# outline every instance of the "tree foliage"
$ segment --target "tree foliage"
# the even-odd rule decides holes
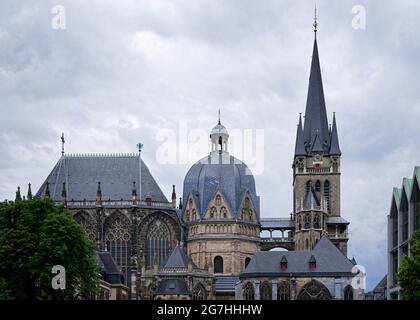
[[[410,249],[411,257],[404,257],[404,258],[398,270],[397,276],[398,282],[401,288],[401,294],[404,299],[416,300],[420,300],[420,229],[414,232],[410,240]]]
[[[99,277],[99,271],[94,260],[94,246],[87,238],[81,226],[75,222],[69,211],[62,206],[58,206],[48,199],[34,199],[30,200],[0,203],[0,299],[59,299],[92,298],[97,292]],[[65,269],[65,289],[53,289],[52,282],[55,275],[51,272],[54,265],[62,265]]]

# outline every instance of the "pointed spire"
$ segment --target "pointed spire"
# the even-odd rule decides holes
[[[96,203],[97,205],[101,205],[102,201],[102,195],[101,186],[101,182],[98,182],[97,188],[96,199]]]
[[[220,109],[219,107],[218,114],[218,125],[221,125],[221,118]]]
[[[46,198],[50,198],[50,195],[49,182],[46,182],[45,197]]]
[[[172,207],[175,208],[176,206],[176,198],[175,185],[173,185],[172,195],[171,197],[172,203]]]
[[[62,149],[61,154],[62,152],[62,156],[64,156],[65,151],[64,150],[65,141],[64,137],[64,133],[62,133],[61,137]]]
[[[326,152],[330,144],[330,141],[327,117],[325,103],[322,80],[318,51],[317,42],[316,37],[314,42],[311,66],[308,91],[307,101],[305,113],[304,130],[304,139],[308,152],[310,152],[315,141],[316,134],[318,134],[322,147]]]
[[[27,199],[30,200],[32,199],[31,182],[30,184],[29,182],[28,186]]]
[[[15,201],[19,201],[22,200],[20,189],[20,185],[19,187],[18,185],[16,193]]]
[[[67,197],[66,184],[64,181],[62,185],[61,200],[63,204],[66,204],[67,200]]]
[[[341,151],[339,146],[339,142],[337,128],[336,124],[335,111],[333,114],[333,122],[331,132],[331,141],[330,152],[328,152],[332,155],[341,155]]]
[[[315,3],[314,19],[314,25],[313,23],[314,31],[315,38],[316,40],[317,26],[318,28],[317,18],[317,14],[316,5]]]
[[[300,156],[305,155],[307,154],[305,149],[303,132],[302,123],[302,117],[300,112],[299,114],[299,122],[297,128],[296,140],[295,147],[295,156]]]
[[[179,200],[179,204],[178,208],[182,210],[182,197],[180,197]]]
[[[132,200],[134,205],[137,200],[137,196],[136,183],[137,182],[133,181],[132,194]]]
[[[311,152],[315,153],[318,152],[323,152],[323,147],[318,134],[316,134],[314,142],[313,141]]]

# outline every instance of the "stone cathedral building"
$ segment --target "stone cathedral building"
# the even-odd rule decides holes
[[[348,222],[340,215],[340,149],[335,114],[329,126],[323,91],[317,41],[315,36],[304,121],[299,117],[292,170],[293,176],[293,212],[285,217],[261,218],[260,201],[253,176],[247,165],[229,153],[228,145],[229,133],[220,121],[210,132],[211,152],[191,167],[184,179],[182,197],[178,199],[174,187],[169,201],[141,157],[141,148],[137,154],[100,155],[62,155],[36,194],[37,197],[48,197],[70,209],[76,219],[84,228],[88,237],[95,243],[98,252],[109,252],[120,270],[124,284],[128,287],[130,299],[261,299],[285,300],[292,299],[360,299],[363,293],[353,287],[355,261],[347,258]],[[268,251],[280,247],[288,251]],[[269,233],[268,237],[262,236],[262,232]]]

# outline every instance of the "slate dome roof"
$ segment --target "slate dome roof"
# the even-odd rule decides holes
[[[194,198],[201,217],[203,217],[210,202],[214,197],[216,192],[220,191],[230,208],[234,218],[238,217],[238,211],[246,193],[250,194],[252,202],[255,208],[256,214],[259,221],[259,198],[256,193],[255,180],[250,170],[245,163],[232,156],[229,156],[229,163],[224,163],[221,161],[213,164],[211,155],[203,158],[192,166],[186,175],[183,188],[183,206],[185,209],[188,196],[191,193]]]

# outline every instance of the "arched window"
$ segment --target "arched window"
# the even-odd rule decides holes
[[[314,228],[316,229],[320,229],[320,216],[319,214],[315,214],[314,219]]]
[[[121,269],[124,279],[124,283],[129,286],[131,282],[128,268],[130,260],[130,242],[131,238],[130,231],[130,222],[128,218],[124,215],[120,213],[114,213],[105,223],[105,238],[107,250],[109,251],[115,262]]]
[[[249,211],[249,220],[253,220],[253,212],[251,208]]]
[[[305,241],[305,249],[308,250],[309,248],[309,242],[307,238]]]
[[[147,232],[146,243],[146,262],[147,266],[152,266],[156,264],[160,265],[167,257],[171,253],[172,249],[170,238],[170,232],[168,227],[164,221],[157,219],[151,223]]]
[[[300,215],[298,218],[298,230],[301,230],[302,228],[302,220]]]
[[[196,219],[196,209],[192,209],[192,219],[190,220],[195,221]]]
[[[252,283],[249,282],[244,286],[243,291],[243,296],[244,300],[255,300],[254,291],[254,287]]]
[[[185,215],[187,223],[190,219],[190,211],[188,210],[186,210],[186,215]]]
[[[194,289],[192,298],[194,299],[192,300],[206,300],[207,298],[207,293],[205,289],[202,284],[197,284]]]
[[[222,196],[218,195],[216,197],[215,203],[216,201],[216,206],[220,206],[221,204],[221,197]]]
[[[285,281],[281,281],[278,285],[277,296],[277,300],[290,300],[290,287],[289,282]]]
[[[353,300],[353,290],[351,286],[349,285],[345,287],[344,292],[344,300]]]
[[[227,217],[227,209],[224,207],[222,207],[221,210],[222,217],[225,218]]]
[[[315,190],[316,192],[320,192],[321,190],[321,182],[318,180],[317,179],[315,186]]]
[[[96,223],[94,219],[86,212],[82,211],[75,214],[74,218],[78,224],[79,223],[83,228],[88,239],[95,243],[96,240],[96,233],[97,235],[96,227]]]
[[[307,213],[304,218],[304,228],[306,229],[310,229],[311,227],[311,218],[309,213]]]
[[[245,260],[245,268],[246,268],[251,260],[251,258],[250,257],[246,257]]]
[[[308,180],[306,184],[306,193],[309,193],[310,190],[312,185],[312,181],[310,180]]]
[[[328,180],[327,179],[324,183],[324,196],[326,203],[327,208],[327,212],[330,212],[330,184]]]
[[[331,300],[331,295],[328,289],[321,283],[317,281],[313,280],[308,283],[304,285],[302,289],[300,291],[297,297],[297,300]]]
[[[261,300],[272,300],[272,290],[271,285],[269,282],[265,281],[261,284],[260,289],[260,294]]]
[[[224,268],[223,267],[223,258],[220,256],[216,256],[214,259],[214,273],[223,273]]]
[[[213,218],[215,217],[216,209],[217,208],[213,207],[210,209],[210,217]]]

